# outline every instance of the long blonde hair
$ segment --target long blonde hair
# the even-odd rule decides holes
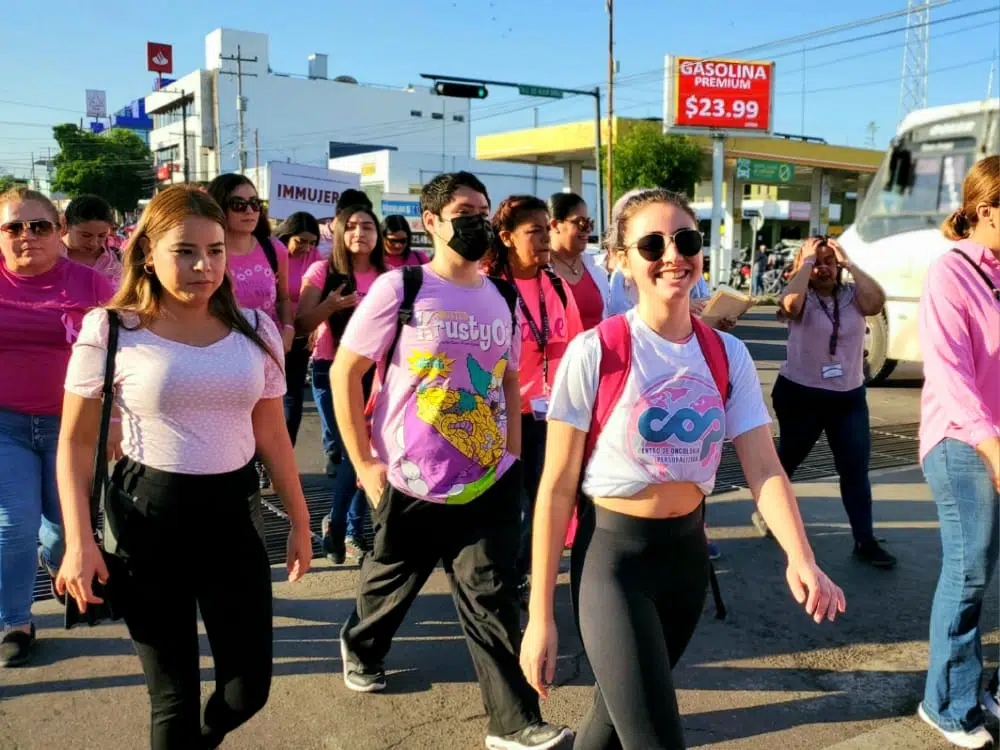
[[[954,241],[968,238],[978,222],[976,210],[977,205],[984,203],[995,207],[1000,205],[1000,155],[993,155],[980,160],[971,168],[964,181],[962,206],[946,219],[940,229],[947,239]]]
[[[167,188],[155,196],[147,206],[123,253],[123,274],[119,290],[106,306],[109,310],[138,316],[141,326],[147,326],[160,315],[163,288],[155,274],[147,274],[145,268],[147,259],[142,240],[153,245],[172,229],[193,216],[212,220],[225,230],[227,225],[225,215],[216,202],[207,194],[199,189],[185,185],[176,185]],[[280,364],[277,356],[245,317],[236,301],[230,277],[226,272],[221,285],[209,300],[209,312],[229,327],[244,335]]]

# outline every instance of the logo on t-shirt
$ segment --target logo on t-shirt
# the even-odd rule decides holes
[[[500,319],[484,322],[477,319],[475,315],[464,311],[424,311],[414,312],[418,342],[442,342],[475,343],[484,352],[495,346],[503,348],[510,344],[510,323]]]
[[[720,458],[725,432],[725,415],[723,402],[713,382],[691,375],[682,376],[654,384],[642,393],[630,412],[629,423],[629,450],[634,460],[648,472],[653,482],[677,481],[702,482],[713,474]]]

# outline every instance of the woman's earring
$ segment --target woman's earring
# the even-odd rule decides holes
[[[143,269],[144,273],[149,276],[154,276],[154,269],[152,265],[148,264],[144,264]]]

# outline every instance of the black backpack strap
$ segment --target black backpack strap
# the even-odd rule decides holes
[[[510,282],[502,278],[491,276],[486,277],[492,282],[507,304],[510,311],[512,323],[512,331],[517,332],[516,320],[517,292],[515,286]]]
[[[976,271],[986,284],[993,294],[993,296],[1000,302],[1000,291],[982,268],[969,256],[964,252],[958,248],[954,248],[950,251],[957,254],[966,260],[972,268]]]
[[[404,326],[411,322],[413,315],[415,302],[421,288],[423,279],[423,270],[421,266],[406,266],[401,269],[403,284],[403,296],[397,313],[397,326],[392,340],[384,358],[386,370],[393,357]]]
[[[276,252],[270,238],[264,238],[260,243],[269,265],[275,275],[278,275],[278,265]]]
[[[95,452],[95,460],[90,499],[90,512],[92,528],[97,531],[97,519],[105,485],[107,481],[107,447],[113,403],[113,390],[115,370],[115,364],[121,320],[115,311],[107,310],[109,327],[102,392],[102,407],[97,446]]]
[[[561,301],[564,309],[567,307],[568,301],[567,294],[562,280],[554,270],[549,266],[544,266],[543,270],[548,277],[553,287]]]

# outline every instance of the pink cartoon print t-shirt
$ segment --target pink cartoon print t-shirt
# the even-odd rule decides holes
[[[317,329],[316,342],[313,352],[313,360],[333,362],[338,343],[333,338],[328,321],[324,320]],[[329,261],[321,260],[312,264],[307,270],[303,277],[303,282],[317,288],[322,292],[325,284]],[[360,303],[366,296],[379,274],[374,268],[368,271],[356,273],[355,278],[357,296]]]
[[[262,310],[273,320],[281,331],[282,326],[277,312],[277,283],[275,274],[260,243],[255,240],[254,246],[250,253],[242,256],[227,253],[227,263],[234,287],[234,292],[238,303],[242,308]],[[287,267],[288,250],[280,240],[272,237],[270,240],[275,252],[278,268]]]
[[[465,504],[484,494],[506,472],[516,458],[507,449],[507,411],[503,386],[505,372],[519,367],[521,339],[514,334],[510,308],[491,280],[483,278],[479,288],[458,287],[424,266],[422,287],[415,301],[412,324],[404,326],[391,362],[382,376],[382,389],[376,399],[371,428],[373,453],[388,465],[388,481],[406,495],[436,503]],[[372,286],[347,327],[340,345],[381,364],[396,332],[403,287],[401,270],[384,273]]]
[[[11,273],[0,259],[0,384],[0,408],[20,413],[41,416],[60,415],[63,401],[63,386],[72,346],[80,332],[84,315],[91,309],[107,302],[115,291],[108,279],[90,268],[61,257],[52,269],[35,277]]]

